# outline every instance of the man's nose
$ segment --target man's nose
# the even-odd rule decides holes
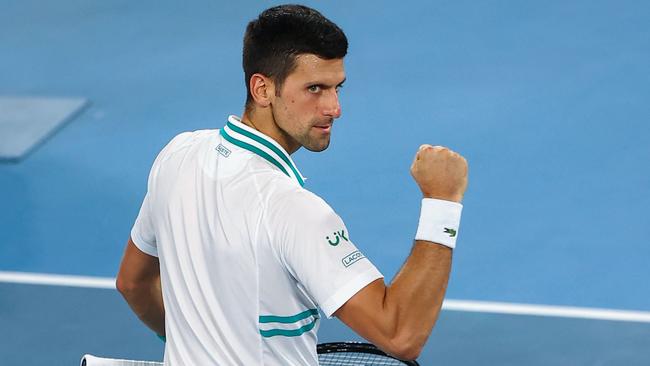
[[[335,119],[341,117],[341,108],[339,100],[338,91],[332,88],[329,92],[326,98],[325,105],[323,112],[324,115]]]

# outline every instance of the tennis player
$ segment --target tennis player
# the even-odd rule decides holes
[[[160,336],[166,336],[164,361],[166,365],[317,365],[316,345],[320,311],[328,317],[336,316],[357,333],[390,354],[402,359],[416,359],[429,336],[439,314],[447,284],[467,179],[467,165],[464,158],[446,148],[423,145],[417,151],[410,171],[424,194],[416,239],[406,263],[388,287],[376,267],[357,249],[344,222],[325,201],[304,188],[304,179],[290,155],[302,147],[314,152],[328,148],[334,121],[340,116],[339,89],[345,80],[344,63],[348,42],[342,30],[318,12],[305,6],[287,5],[269,8],[248,24],[244,38],[243,63],[248,96],[242,117],[230,116],[222,129],[183,133],[173,138],[157,157],[149,174],[148,189],[130,236],[117,278],[117,287],[138,317]],[[380,242],[373,245],[393,245]]]

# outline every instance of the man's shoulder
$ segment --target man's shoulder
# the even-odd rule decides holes
[[[164,150],[174,150],[184,148],[182,147],[198,144],[214,138],[218,135],[219,130],[215,129],[205,129],[203,130],[198,130],[192,131],[182,132],[173,137],[165,147]]]
[[[186,149],[190,147],[210,141],[218,136],[218,130],[214,129],[210,130],[206,129],[207,130],[201,130],[182,132],[174,136],[163,148],[156,159],[161,162],[172,156],[178,152]]]
[[[285,179],[278,179],[278,181],[268,198],[268,209],[271,216],[281,219],[290,218],[296,220],[321,220],[336,214],[329,204],[322,198],[316,194],[295,184]]]

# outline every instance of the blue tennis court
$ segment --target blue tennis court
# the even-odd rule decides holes
[[[335,124],[330,149],[318,155],[301,149],[292,157],[307,180],[306,188],[323,197],[345,221],[353,241],[390,281],[408,254],[417,224],[420,194],[408,171],[415,151],[421,143],[446,145],[463,154],[470,164],[470,180],[445,308],[419,363],[426,365],[650,365],[650,215],[646,214],[650,203],[650,3],[638,1],[454,1],[411,2],[307,1],[343,28],[351,42],[346,62],[347,81],[341,95],[343,115]],[[20,159],[0,160],[0,363],[9,365],[76,364],[84,353],[130,358],[161,360],[163,344],[136,319],[109,281],[115,275],[132,224],[145,193],[149,168],[159,150],[180,131],[221,128],[229,114],[241,114],[246,93],[241,70],[241,45],[245,24],[262,10],[280,2],[166,1],[38,1],[2,2],[0,28],[0,98],[82,99],[86,104]],[[335,320],[322,320],[320,336],[322,342],[359,339]],[[47,282],[46,277],[22,281],[24,273],[71,276]]]

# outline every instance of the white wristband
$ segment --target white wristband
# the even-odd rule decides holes
[[[451,248],[455,248],[462,210],[462,204],[450,201],[428,198],[423,198],[418,228],[415,238],[415,240],[424,240],[440,244]]]

